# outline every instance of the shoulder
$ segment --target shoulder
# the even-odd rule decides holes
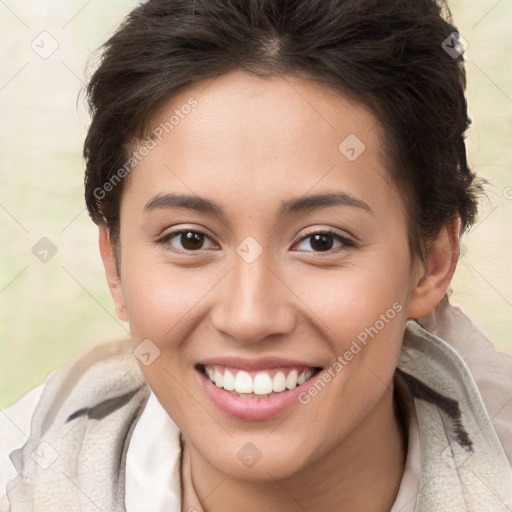
[[[149,395],[149,390],[134,356],[129,340],[117,340],[86,347],[53,372],[42,384],[25,395],[19,402],[8,408],[2,416],[12,426],[4,428],[8,439],[2,443],[2,467],[1,482],[3,494],[9,488],[9,499],[16,499],[23,503],[38,492],[54,492],[50,489],[53,484],[49,470],[42,471],[39,466],[45,469],[45,464],[34,464],[34,454],[44,441],[58,456],[52,463],[51,469],[58,466],[70,474],[83,468],[76,469],[78,453],[82,446],[87,447],[87,461],[91,451],[89,444],[99,452],[93,454],[97,460],[104,451],[106,458],[123,446],[116,446],[129,435],[134,420],[141,412]],[[88,427],[92,420],[96,426],[101,424],[101,429]],[[14,424],[8,421],[14,417]],[[19,432],[13,434],[13,427]],[[0,507],[5,507],[4,503],[0,503]]]
[[[494,428],[502,444],[510,464],[512,465],[512,355],[497,350],[487,336],[475,325],[467,314],[459,307],[450,304],[448,298],[444,298],[431,314],[418,319],[418,323],[430,332],[447,343],[459,354],[469,370],[476,384]]]
[[[32,417],[37,404],[39,401],[48,380],[53,374],[50,374],[38,385],[26,393],[16,402],[0,411],[0,511],[7,510],[7,500],[5,496],[6,485],[9,480],[16,477],[17,472],[9,458],[9,453],[23,445],[28,438],[30,431]]]

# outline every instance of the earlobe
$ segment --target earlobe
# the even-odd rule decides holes
[[[117,266],[114,250],[108,229],[105,225],[99,225],[99,247],[110,292],[115,304],[116,314],[121,321],[128,321],[121,282],[121,280]]]
[[[444,225],[428,251],[426,263],[416,274],[413,288],[410,294],[407,313],[407,318],[418,318],[431,312],[443,298],[454,274],[459,254],[459,240],[461,219],[457,217]]]

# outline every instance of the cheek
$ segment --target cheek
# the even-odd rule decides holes
[[[218,272],[210,267],[182,268],[175,265],[163,263],[160,258],[158,262],[149,254],[135,249],[123,259],[123,277],[122,281],[123,295],[134,338],[147,338],[162,339],[175,325],[179,328],[181,322],[199,305],[202,298],[212,289],[219,280]]]
[[[326,407],[314,409],[318,423],[326,426],[323,436],[326,446],[343,436],[380,401],[392,379],[400,352],[406,318],[406,307],[408,278],[403,270],[407,268],[407,260],[396,255],[395,264],[384,263],[382,257],[379,264],[359,266],[321,278],[303,274],[297,293],[313,310],[316,323],[330,345],[333,357],[327,384],[319,399]],[[317,400],[314,393],[303,398],[313,402]],[[323,389],[321,384],[317,389]]]
[[[377,327],[382,328],[381,315],[394,322],[386,322],[386,326],[395,323],[397,317],[404,320],[403,315],[397,315],[400,311],[405,310],[409,286],[407,271],[408,260],[398,254],[393,258],[380,254],[338,270],[301,272],[294,280],[293,291],[307,307],[305,311],[310,310],[312,319],[332,339],[339,339],[338,353],[343,350],[348,338],[353,339],[370,327],[377,323]]]

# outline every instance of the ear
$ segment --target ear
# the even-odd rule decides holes
[[[459,254],[459,240],[461,221],[458,216],[451,221],[445,224],[428,251],[426,263],[418,267],[414,275],[414,287],[410,293],[407,314],[407,318],[418,318],[431,312],[442,299],[447,290],[456,268]]]
[[[104,224],[100,224],[99,229],[99,248],[105,271],[110,292],[116,307],[116,314],[121,321],[128,321],[124,300],[120,276],[115,257],[114,250],[108,229]]]

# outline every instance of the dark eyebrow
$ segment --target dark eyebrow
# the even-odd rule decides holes
[[[145,205],[144,210],[145,213],[149,213],[153,210],[161,208],[184,208],[196,210],[207,213],[210,213],[222,218],[225,216],[223,209],[216,203],[208,199],[193,195],[169,193],[165,194],[160,193],[155,196]]]
[[[370,207],[367,203],[344,192],[339,191],[329,193],[319,194],[291,199],[281,203],[279,212],[281,216],[296,212],[311,210],[324,207],[333,206],[350,206],[359,208],[367,211],[373,213]],[[159,193],[150,200],[144,207],[144,212],[148,213],[156,209],[163,208],[186,208],[212,214],[223,219],[225,218],[225,213],[222,207],[216,203],[208,199],[193,195],[169,193],[165,194]]]
[[[369,212],[369,213],[373,213],[369,205],[361,199],[356,198],[345,192],[339,191],[336,192],[312,195],[281,202],[280,213],[282,216],[292,212],[302,211],[331,206],[350,206],[360,208]]]

